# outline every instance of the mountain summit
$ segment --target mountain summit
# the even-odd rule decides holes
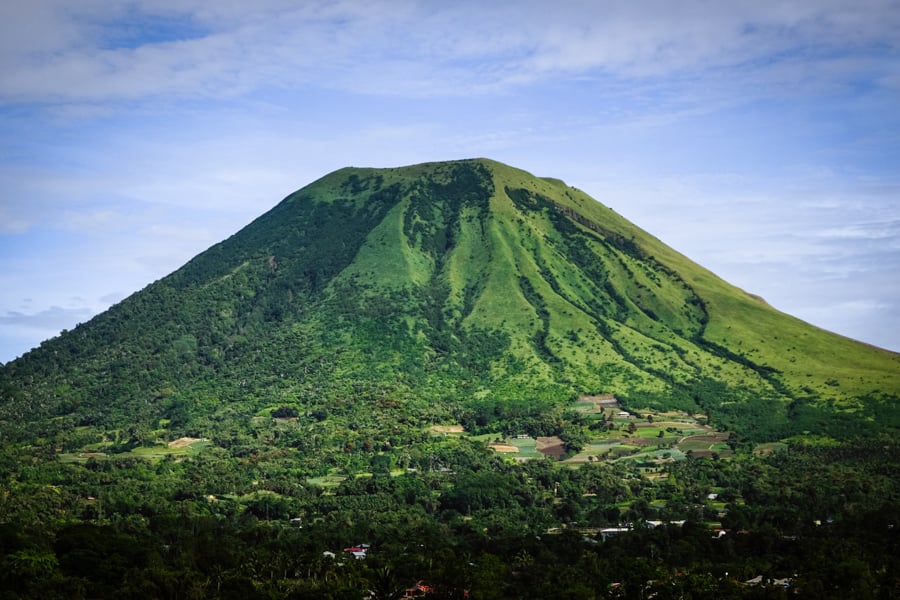
[[[587,393],[612,393],[629,406],[656,410],[677,409],[706,414],[712,422],[758,440],[776,439],[807,431],[839,436],[877,426],[898,427],[896,399],[900,391],[900,356],[832,334],[784,314],[715,276],[577,189],[490,160],[475,159],[383,169],[344,168],[297,191],[236,234],[98,316],[0,368],[0,419],[8,423],[40,422],[43,428],[95,425],[106,428],[162,424],[174,434],[203,435],[228,413],[286,406],[309,412],[346,411],[365,421],[404,406],[404,412],[433,423],[474,419],[485,406],[559,406]]]

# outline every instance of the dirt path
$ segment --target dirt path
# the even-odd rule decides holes
[[[493,443],[491,443],[490,446],[494,451],[504,453],[517,453],[520,451],[518,447],[512,445]]]
[[[200,438],[183,437],[172,441],[168,443],[168,447],[173,448],[179,448],[191,445],[192,443],[204,441]]]
[[[437,425],[430,427],[433,431],[441,433],[464,433],[464,428],[460,425]]]

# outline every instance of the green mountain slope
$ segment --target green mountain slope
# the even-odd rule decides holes
[[[385,169],[344,168],[302,188],[238,233],[100,315],[0,368],[0,417],[9,436],[53,435],[77,427],[166,429],[171,434],[206,435],[231,418],[278,406],[344,414],[348,422],[413,419],[423,423],[464,422],[485,407],[526,404],[539,412],[565,406],[582,393],[613,393],[633,408],[705,412],[714,423],[761,442],[809,432],[843,438],[879,428],[899,428],[900,356],[825,332],[782,313],[725,282],[576,189],[492,161],[480,159]]]
[[[483,159],[388,169],[342,169],[302,188],[238,233],[103,313],[0,369],[0,596],[22,598],[387,598],[425,587],[447,598],[645,597],[678,595],[729,598],[785,595],[785,588],[739,582],[785,580],[799,596],[821,598],[874,597],[897,587],[897,447],[900,356],[815,329],[726,283],[574,188]]]

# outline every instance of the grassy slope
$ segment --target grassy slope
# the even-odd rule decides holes
[[[438,266],[436,257],[405,236],[403,220],[410,218],[410,199],[401,201],[374,230],[344,277],[366,278],[372,289],[421,289],[440,284],[449,288],[442,315],[449,324],[503,331],[510,336],[509,359],[494,364],[495,375],[523,385],[550,378],[577,392],[588,388],[624,392],[632,388],[662,389],[661,374],[678,383],[706,374],[770,395],[804,395],[851,408],[858,397],[879,392],[895,396],[900,388],[900,356],[828,333],[775,310],[754,297],[730,285],[576,189],[557,180],[536,178],[520,170],[488,160],[480,160],[492,173],[494,189],[488,218],[471,208],[462,209],[453,246]],[[613,333],[601,336],[597,315],[590,305],[600,285],[572,264],[564,249],[563,236],[544,212],[524,212],[504,193],[506,188],[524,189],[577,211],[609,231],[633,242],[647,255],[677,274],[676,278],[652,272],[644,260],[593,241],[587,243],[624,301],[623,318],[606,321]],[[393,181],[409,182],[446,171],[447,163],[431,163],[393,170],[378,170],[388,184]],[[693,293],[702,298],[709,323],[701,323],[696,308],[686,304]],[[775,377],[761,377],[757,371],[733,360],[736,355],[753,365],[778,371]],[[533,340],[542,332],[550,356],[543,355]],[[725,349],[720,352],[694,342],[703,338]]]
[[[507,350],[491,359],[490,376],[467,392],[451,384],[440,367],[429,375],[430,387],[457,394],[501,398],[566,398],[588,391],[616,392],[633,400],[690,408],[691,396],[672,397],[672,385],[688,390],[706,378],[723,383],[713,389],[712,404],[733,413],[728,419],[766,419],[790,432],[788,422],[810,407],[803,426],[813,428],[836,409],[852,411],[865,406],[863,419],[896,422],[894,401],[900,388],[899,356],[830,334],[777,311],[710,273],[579,191],[557,180],[539,178],[499,163],[481,160],[475,163],[489,168],[493,188],[487,213],[473,206],[456,206],[439,192],[424,205],[415,198],[419,180],[449,182],[453,163],[435,163],[379,172],[387,184],[400,181],[408,190],[405,196],[373,231],[350,267],[337,280],[364,281],[363,293],[376,297],[404,292],[406,327],[416,338],[425,364],[446,365],[467,352],[465,331],[479,330],[506,337]],[[445,253],[436,251],[424,241],[435,224],[453,238]],[[554,206],[573,209],[588,219],[561,221],[558,213],[533,198],[549,198]],[[433,342],[438,328],[460,343],[448,353]],[[429,319],[422,316],[422,297],[432,298],[437,306]],[[512,199],[507,190],[525,190],[532,200]],[[410,223],[424,226],[412,238]],[[586,222],[598,223],[602,232],[592,231]],[[573,260],[572,252],[582,252],[582,259]],[[392,369],[401,362],[389,360]]]
[[[864,344],[820,329],[775,309],[759,299],[729,284],[625,220],[579,191],[572,189],[570,197],[572,205],[611,229],[636,239],[647,252],[673,268],[694,288],[706,304],[709,320],[702,337],[738,353],[744,353],[756,363],[773,367],[782,373],[781,378],[794,393],[809,389],[825,398],[840,402],[851,397],[880,392],[895,396],[900,392],[900,355]]]

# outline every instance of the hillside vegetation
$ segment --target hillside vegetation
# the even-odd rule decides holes
[[[120,303],[0,369],[0,591],[11,597],[323,598],[398,597],[404,590],[440,597],[714,598],[784,596],[773,578],[790,578],[806,598],[892,597],[900,571],[897,457],[900,422],[900,356],[817,329],[730,285],[573,187],[483,158],[389,169],[344,168],[302,188],[237,233]],[[369,556],[348,561],[342,547]],[[763,583],[743,584],[762,573]]]
[[[212,434],[210,418],[239,407],[251,414],[273,404],[290,404],[306,411],[386,399],[415,408],[415,415],[435,421],[454,419],[480,401],[524,401],[558,407],[587,392],[613,393],[633,408],[706,412],[712,421],[763,442],[809,431],[841,438],[870,428],[898,427],[896,399],[900,384],[900,356],[824,332],[782,313],[716,277],[576,189],[484,159],[390,169],[342,169],[298,191],[238,233],[89,322],[51,341],[0,370],[3,417],[21,423],[25,416],[57,419],[61,426],[148,424],[167,418],[172,436]]]

